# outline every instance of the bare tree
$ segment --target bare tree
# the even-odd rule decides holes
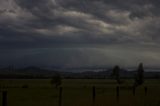
[[[142,85],[144,81],[144,72],[143,63],[140,63],[137,70],[137,75],[135,77],[135,81],[134,85],[137,86]]]
[[[120,74],[119,76],[120,70],[120,69],[118,65],[117,65],[113,68],[111,76],[115,78],[116,79],[118,84],[120,84],[121,83],[120,78]]]

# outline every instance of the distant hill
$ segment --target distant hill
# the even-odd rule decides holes
[[[83,68],[61,69],[43,69],[38,67],[32,66],[28,66],[30,67],[15,69],[11,67],[1,68],[0,71],[0,77],[1,79],[6,78],[50,78],[56,74],[58,73],[64,78],[86,78],[91,79],[98,78],[100,79],[111,78],[112,69],[96,68]],[[121,69],[120,72],[120,77],[123,78],[134,78],[136,71],[135,70],[129,71],[126,69]],[[150,70],[152,71],[145,71],[144,76],[147,78],[160,78],[160,72],[158,71],[154,71]]]
[[[53,70],[51,70],[43,69],[38,67],[32,66],[28,66],[30,67],[16,69],[10,68],[12,67],[2,68],[0,70],[0,78],[47,78],[52,76],[56,74],[57,72]]]

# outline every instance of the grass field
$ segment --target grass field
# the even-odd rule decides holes
[[[74,79],[70,80],[64,79],[62,85],[62,106],[91,106],[93,105],[92,100],[92,86],[96,86],[96,91],[95,106],[160,106],[160,80],[146,80],[144,84],[136,89],[136,93],[134,97],[133,92],[131,86],[133,85],[133,81],[131,80],[124,80],[124,82],[120,87],[119,98],[119,102],[117,101],[116,92],[116,88],[118,85],[115,80],[99,79]],[[43,80],[45,79],[39,80],[41,79],[34,80],[36,79],[26,80],[11,80],[7,79],[9,80],[0,80],[0,87],[1,85],[0,91],[7,91],[8,101],[8,106],[58,106],[59,98],[59,89],[56,89],[52,84],[51,86],[50,81],[49,79]],[[0,106],[2,105],[2,92],[0,92]],[[148,90],[147,91],[147,95],[145,95],[144,87],[147,86]]]

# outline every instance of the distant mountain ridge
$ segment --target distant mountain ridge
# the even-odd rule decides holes
[[[53,76],[58,73],[64,78],[90,78],[88,79],[97,78],[103,79],[107,78],[111,78],[112,69],[111,68],[107,69],[103,68],[76,68],[63,68],[49,69],[45,69],[38,67],[32,66],[28,66],[30,67],[14,69],[13,67],[9,67],[3,68],[0,69],[0,78],[11,78],[16,76],[22,78],[23,78],[24,75],[24,78],[30,77],[28,78],[49,78]],[[121,69],[120,72],[120,77],[123,78],[134,78],[135,74],[136,74],[136,70],[129,71],[126,69]],[[144,76],[147,78],[160,78],[160,72],[150,70],[152,71],[146,71],[144,72]]]

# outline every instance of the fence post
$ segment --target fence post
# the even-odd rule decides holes
[[[146,87],[144,87],[145,93],[145,97],[147,94],[148,88]]]
[[[95,105],[96,92],[95,86],[93,86],[92,89],[92,98],[93,106]]]
[[[117,100],[119,103],[119,86],[117,86],[116,89],[116,94]]]
[[[133,95],[135,96],[136,91],[136,87],[134,85],[133,87]]]
[[[59,92],[59,106],[62,106],[62,87],[60,87]]]
[[[3,91],[2,94],[2,106],[7,106],[7,91]]]

